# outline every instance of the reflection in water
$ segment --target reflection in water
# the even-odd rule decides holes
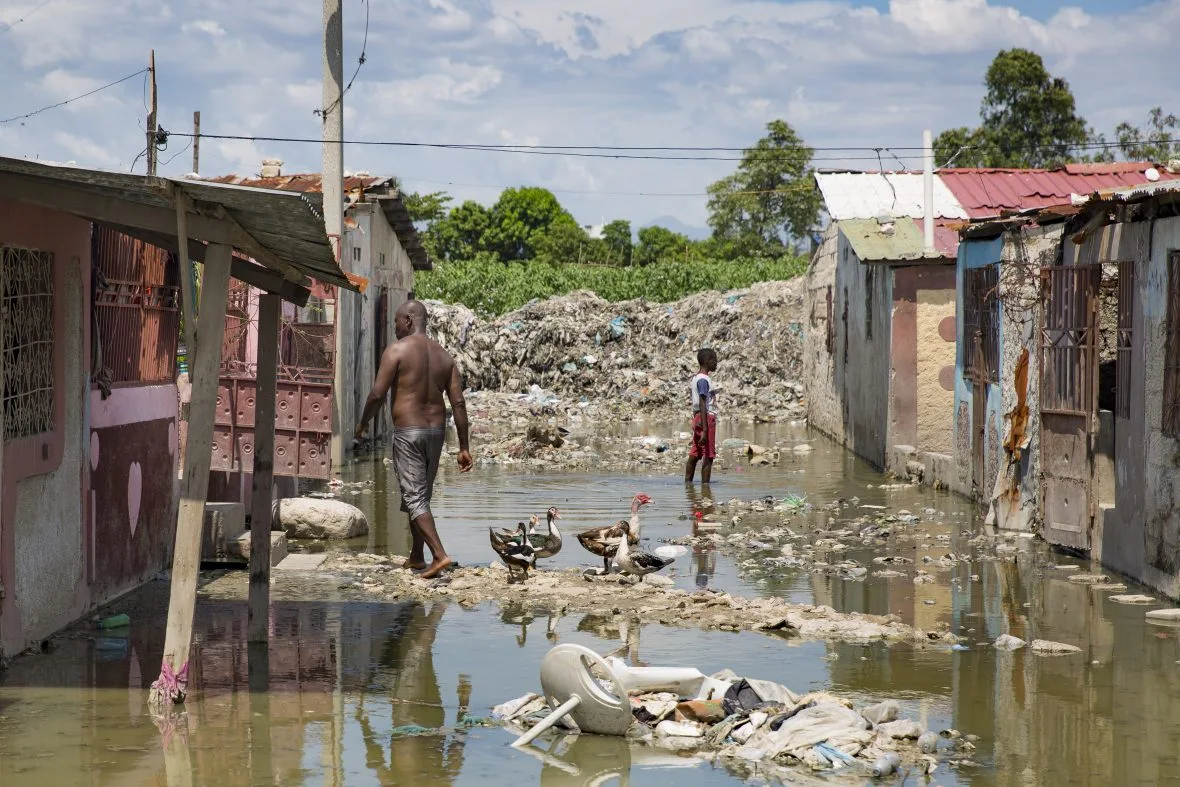
[[[711,484],[702,484],[699,494],[693,484],[686,486],[689,506],[689,514],[692,524],[691,536],[698,537],[706,534],[701,525],[701,519],[713,515],[716,509]],[[695,571],[694,581],[697,588],[705,590],[716,571],[716,550],[712,544],[693,545],[692,552]]]
[[[935,784],[1160,784],[1180,781],[1176,697],[1180,697],[1180,630],[1146,625],[1143,607],[1121,606],[1048,564],[1067,562],[1024,540],[1015,556],[999,559],[971,544],[981,527],[967,503],[927,490],[893,487],[838,450],[816,440],[814,453],[789,457],[778,469],[721,472],[710,488],[679,490],[680,478],[642,480],[657,501],[644,520],[644,536],[654,542],[692,532],[693,513],[724,519],[705,499],[799,494],[818,508],[791,515],[792,530],[822,529],[907,508],[923,516],[912,541],[891,540],[884,552],[914,562],[901,577],[875,577],[877,547],[859,546],[825,557],[873,566],[863,582],[776,566],[741,565],[709,548],[695,550],[672,575],[680,587],[715,586],[747,594],[761,592],[850,611],[893,615],[925,630],[947,625],[966,639],[967,651],[896,644],[829,644],[641,625],[641,618],[585,615],[568,619],[521,604],[463,609],[438,603],[375,603],[365,595],[343,596],[336,577],[275,576],[269,649],[246,646],[245,575],[227,601],[208,589],[198,603],[190,701],[162,719],[146,712],[147,688],[160,663],[168,585],[156,582],[118,605],[135,622],[121,643],[83,627],[58,640],[52,653],[18,659],[0,678],[0,787],[32,785],[260,787],[264,785],[373,787],[427,782],[456,787],[493,784],[672,784],[695,787],[735,783],[735,773],[613,739],[582,735],[543,739],[526,753],[508,749],[509,735],[497,728],[463,730],[465,715],[485,716],[492,705],[537,689],[537,665],[554,642],[575,642],[641,665],[646,662],[765,677],[800,691],[827,689],[862,702],[897,698],[905,714],[935,729],[952,728],[978,735],[977,768],[938,769]],[[463,560],[487,562],[487,520],[511,522],[558,503],[574,528],[613,521],[638,482],[633,478],[551,473],[527,476],[482,468],[469,478],[447,478],[437,494],[443,523]],[[381,459],[373,462],[373,494],[354,497],[374,526],[353,548],[382,553],[409,550],[408,530]],[[1056,658],[998,651],[989,644],[1002,633],[1078,644],[1083,654]],[[574,566],[586,556],[568,546],[555,562]],[[948,551],[969,558],[945,569],[936,563]],[[931,584],[914,584],[911,573],[920,566],[934,577]],[[776,438],[765,432],[743,435],[767,445]],[[842,497],[848,507],[827,506]]]

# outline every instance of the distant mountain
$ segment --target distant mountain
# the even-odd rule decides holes
[[[699,227],[687,225],[676,218],[672,216],[661,216],[643,224],[642,227],[659,226],[684,235],[693,240],[704,240],[711,236],[711,230],[706,227]]]

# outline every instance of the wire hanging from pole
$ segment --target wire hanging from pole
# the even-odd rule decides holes
[[[362,50],[359,56],[357,66],[349,81],[340,95],[329,107],[321,109],[317,109],[312,112],[317,116],[322,117],[336,108],[339,103],[343,101],[344,96],[349,92],[359,73],[366,61],[367,41],[369,29],[369,0],[362,0],[365,6],[365,21],[364,34],[362,44]]]

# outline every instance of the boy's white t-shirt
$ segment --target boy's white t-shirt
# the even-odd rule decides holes
[[[705,389],[706,401],[708,408],[708,412],[712,414],[716,413],[716,407],[715,403],[716,395],[716,391],[708,374],[699,373],[691,379],[690,385],[693,411],[697,412],[701,410],[701,399],[700,382],[705,381]]]

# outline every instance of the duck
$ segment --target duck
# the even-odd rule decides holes
[[[588,551],[604,559],[604,574],[610,573],[610,561],[615,557],[619,540],[626,538],[633,544],[638,544],[639,516],[640,506],[651,503],[651,498],[642,492],[633,497],[632,506],[632,515],[630,520],[621,520],[612,525],[596,528],[578,533],[576,537],[580,544]]]
[[[489,535],[492,548],[500,557],[509,569],[509,582],[513,581],[517,569],[523,573],[523,580],[527,580],[528,569],[535,566],[536,552],[528,542],[527,535],[527,526],[522,522],[518,527],[516,539],[505,539],[497,533],[495,529],[489,527]]]
[[[538,559],[553,557],[562,549],[562,538],[555,521],[560,518],[560,511],[555,507],[550,507],[546,513],[547,523],[547,534],[541,534],[536,532],[537,517],[534,515],[531,519],[531,524],[528,531],[528,541],[535,551]]]
[[[629,539],[620,537],[615,560],[623,574],[637,577],[640,582],[645,575],[659,571],[674,562],[674,558],[662,558],[641,550],[631,551]]]

